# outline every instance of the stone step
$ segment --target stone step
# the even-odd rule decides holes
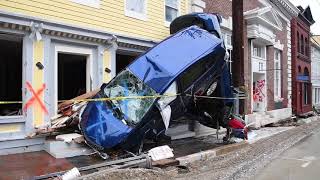
[[[189,124],[185,123],[187,124],[177,124],[173,126],[171,126],[166,130],[166,134],[169,134],[181,132],[189,131]]]
[[[45,142],[44,146],[44,150],[48,152],[51,155],[56,158],[62,158],[79,156],[84,155],[88,155],[94,152],[93,150],[84,144],[79,144],[72,141],[71,143],[67,143],[63,141],[51,140],[49,140]]]
[[[181,139],[194,137],[196,135],[195,132],[191,131],[184,131],[182,132],[175,132],[168,134],[166,132],[166,135],[171,137],[171,140],[174,140]]]

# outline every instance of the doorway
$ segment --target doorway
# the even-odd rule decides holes
[[[266,111],[266,86],[265,73],[255,73],[254,71],[253,76],[252,90],[253,98],[253,112],[262,112]]]
[[[87,85],[87,56],[83,55],[79,55],[64,53],[58,53],[58,100],[68,100],[83,94],[86,93]]]

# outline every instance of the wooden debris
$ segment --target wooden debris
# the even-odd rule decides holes
[[[90,98],[91,98],[97,94],[100,90],[101,89],[97,89],[95,90],[87,93],[77,97],[71,100],[66,101],[58,105],[58,114],[50,118],[51,124],[50,122],[50,127],[41,128],[32,133],[27,137],[31,138],[37,136],[43,136],[55,134],[61,134],[62,130],[64,132],[69,131],[68,128],[70,129],[70,132],[78,130],[79,118],[80,110],[87,105],[87,102],[83,101],[78,101],[80,100],[84,100]],[[83,140],[79,139],[78,138],[78,142],[83,142]]]
[[[94,96],[101,90],[99,89],[97,89],[93,91],[87,93],[74,98],[71,100],[69,100],[59,104],[58,107],[58,109],[63,109],[61,108],[67,107],[73,105],[75,100],[80,100],[92,98]]]

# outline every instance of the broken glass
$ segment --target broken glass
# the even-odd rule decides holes
[[[157,95],[155,91],[145,84],[138,78],[127,69],[123,70],[115,79],[105,87],[104,92],[107,97],[115,98],[111,100],[118,110],[124,115],[124,119],[128,125],[135,125],[140,122],[143,117],[148,111],[152,105],[156,98],[155,95]],[[149,97],[142,97],[147,96]]]

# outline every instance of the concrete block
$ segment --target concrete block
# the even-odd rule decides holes
[[[84,144],[79,144],[74,142],[68,143],[61,141],[57,141],[51,140],[53,141],[46,141],[44,145],[44,150],[48,152],[51,155],[56,158],[62,158],[79,156],[84,155],[88,155],[94,152],[93,150]]]
[[[194,130],[195,132],[195,137],[200,137],[207,136],[211,135],[216,134],[217,130],[209,127],[207,127],[197,122],[196,121]],[[225,128],[221,128],[218,132],[220,133],[218,134],[224,134],[226,130]]]
[[[191,131],[184,131],[182,132],[175,132],[170,134],[166,134],[166,135],[171,137],[172,140],[182,139],[186,138],[190,138],[195,136],[195,132]]]
[[[30,152],[41,151],[43,150],[43,144],[35,144],[37,145],[33,145],[21,147],[15,147],[3,149],[0,149],[0,155],[5,155],[14,154]]]
[[[180,132],[189,131],[189,124],[185,123],[187,124],[180,124],[173,126],[169,127],[166,131],[166,134],[170,134]]]

